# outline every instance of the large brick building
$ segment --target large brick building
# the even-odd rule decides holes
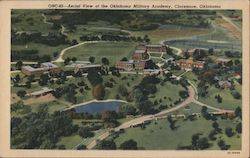
[[[21,68],[21,72],[26,75],[28,76],[33,75],[39,76],[40,75],[48,73],[57,73],[61,72],[61,68],[56,65],[49,62],[45,62],[47,63],[42,63],[40,68],[36,68],[29,66],[24,66]]]
[[[103,68],[102,67],[100,64],[76,64],[74,71],[76,74],[79,70],[81,73],[85,73],[89,70],[92,70],[99,71]]]
[[[145,67],[145,61],[138,61],[131,60],[127,61],[120,61],[116,62],[115,67],[121,70],[125,70],[129,71],[134,70],[143,70]]]
[[[164,55],[167,51],[167,46],[165,45],[156,44],[152,44],[150,45],[146,45],[146,49],[149,54],[155,54],[153,53],[157,54],[160,54],[164,53]]]
[[[203,69],[205,65],[205,62],[203,61],[195,61],[191,58],[187,59],[188,60],[184,59],[181,59],[177,61],[176,60],[176,65],[178,65],[180,67],[182,68],[180,69],[191,70],[194,68]]]
[[[146,50],[144,49],[145,50],[142,49],[140,50],[135,50],[132,56],[132,59],[136,61],[144,60],[148,58],[149,56]]]

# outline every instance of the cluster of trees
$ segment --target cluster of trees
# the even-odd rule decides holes
[[[11,50],[11,61],[15,61],[26,60],[38,61],[39,63],[51,61],[51,56],[49,55],[39,55],[39,51],[37,50],[31,49],[29,50]]]
[[[176,120],[172,120],[174,119],[170,116],[168,116],[167,119],[169,121],[170,125],[169,126],[171,130],[174,130],[178,128],[175,124],[176,122]]]
[[[135,140],[131,139],[127,140],[120,144],[120,147],[117,147],[116,143],[112,140],[104,140],[99,142],[96,147],[97,149],[108,150],[114,150],[118,149],[125,150],[136,150],[138,149],[137,142]]]
[[[223,98],[222,98],[219,94],[215,96],[215,100],[216,99],[218,103],[222,103]]]
[[[66,85],[62,87],[59,87],[54,90],[52,94],[57,98],[59,98],[63,96],[64,95],[66,95],[66,100],[74,104],[77,103],[77,99],[75,95],[77,94],[76,90],[78,87],[73,83]]]
[[[105,95],[105,88],[102,83],[103,83],[103,80],[101,74],[100,75],[97,71],[91,70],[89,70],[88,73],[87,77],[93,88],[92,91],[93,96],[97,99],[104,99]]]
[[[48,106],[44,105],[39,107],[37,112],[30,112],[29,114],[22,117],[17,117],[13,116],[11,119],[11,144],[13,148],[22,149],[48,149],[65,148],[62,146],[57,146],[56,144],[61,136],[68,136],[77,131],[79,126],[72,124],[72,119],[67,115],[61,112],[56,112],[52,114],[48,114]]]
[[[237,51],[233,52],[231,51],[226,51],[224,52],[225,56],[233,58],[240,58],[242,55],[242,53]]]
[[[24,32],[24,33],[19,34],[13,33],[12,32],[11,39],[12,44],[26,44],[30,42],[40,43],[45,44],[51,46],[56,46],[62,44],[70,44],[70,42],[68,41],[66,36],[62,34],[58,33],[49,33],[46,35],[42,35],[41,32],[32,33],[28,33],[30,34]]]

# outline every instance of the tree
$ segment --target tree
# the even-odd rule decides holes
[[[197,141],[197,145],[199,149],[203,150],[208,148],[210,146],[209,143],[208,139],[204,137],[202,138],[201,138]]]
[[[59,53],[60,52],[54,52],[53,55],[53,57],[57,57]]]
[[[138,108],[141,113],[145,115],[146,114],[152,114],[154,112],[153,107],[154,106],[152,102],[150,100],[147,100],[143,101],[139,103],[139,107]]]
[[[87,77],[89,81],[93,87],[97,85],[97,84],[101,84],[103,80],[102,77],[97,71],[89,70],[88,73]]]
[[[137,150],[138,149],[137,144],[137,142],[132,139],[125,141],[122,143],[121,142],[120,149],[125,150]]]
[[[128,91],[126,87],[127,86],[121,85],[118,87],[118,92],[123,96],[127,96],[128,95]]]
[[[19,74],[17,74],[14,78],[14,84],[17,85],[19,84],[17,83],[19,83],[21,79]]]
[[[31,82],[30,81],[26,81],[26,86],[27,88],[31,88]]]
[[[78,131],[79,135],[83,138],[93,137],[94,135],[94,133],[90,131],[91,130],[87,127],[81,127]]]
[[[242,132],[242,123],[238,123],[236,126],[236,129],[235,129],[240,135]]]
[[[104,99],[105,95],[105,88],[102,84],[98,84],[94,86],[92,91],[92,95],[97,99],[100,100]]]
[[[21,97],[22,98],[27,94],[25,90],[20,90],[18,91],[17,92],[17,96]]]
[[[87,149],[85,145],[82,144],[77,146],[77,150],[83,150]]]
[[[136,113],[136,108],[134,106],[127,104],[120,106],[119,111],[121,113],[125,115],[135,115]]]
[[[64,60],[64,64],[67,65],[69,64],[70,60],[70,58],[68,57]]]
[[[101,59],[103,64],[105,65],[109,65],[109,60],[105,57],[104,57]]]
[[[212,130],[209,134],[209,136],[208,134],[209,139],[213,141],[213,140],[217,140],[216,139],[215,135],[217,134],[216,130]]]
[[[104,111],[102,112],[101,113],[101,119],[106,122],[110,122],[116,119],[118,118],[116,117],[118,117],[116,112],[114,111]]]
[[[216,122],[212,122],[214,123],[212,125],[214,129],[217,129],[219,126],[220,125]]]
[[[19,70],[20,70],[23,65],[23,62],[22,61],[18,61],[16,64],[16,69]]]
[[[211,56],[212,54],[213,56],[214,50],[213,48],[209,48],[208,51],[208,52]]]
[[[74,62],[78,61],[77,60],[76,56],[75,58],[74,56],[71,60]]]
[[[197,145],[199,139],[199,135],[201,134],[198,133],[193,135],[192,136],[192,141],[191,143],[194,149],[195,147],[196,149]]]
[[[225,133],[228,137],[232,137],[234,134],[233,130],[231,130],[233,129],[229,127],[225,129]]]
[[[93,63],[95,62],[95,57],[91,56],[90,55],[89,60],[92,64]]]
[[[225,141],[223,140],[219,140],[217,144],[220,148],[222,150],[228,150],[230,146],[231,145],[226,145]]]
[[[114,141],[112,140],[102,140],[104,141],[100,141],[97,145],[97,149],[111,150],[115,150],[116,149],[116,145]]]
[[[58,148],[59,150],[63,150],[66,149],[65,146],[66,145],[59,145]]]
[[[47,85],[49,78],[48,74],[42,74],[40,77],[39,84],[42,86]]]
[[[235,110],[235,112],[234,112],[236,117],[240,117],[241,119],[242,115],[242,112],[241,107],[237,107]]]
[[[120,60],[123,61],[128,61],[127,57],[124,57]]]
[[[188,97],[189,95],[187,91],[179,91],[179,93],[180,97],[184,99]]]

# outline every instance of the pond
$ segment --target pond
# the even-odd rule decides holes
[[[86,104],[83,103],[83,105],[76,106],[75,109],[76,113],[89,113],[91,114],[103,111],[114,111],[118,112],[119,110],[120,105],[124,104],[123,103],[122,101],[112,101],[98,102],[94,101]]]

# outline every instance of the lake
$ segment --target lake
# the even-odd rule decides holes
[[[93,102],[86,104],[80,105],[76,107],[75,108],[76,113],[89,113],[91,114],[103,111],[114,111],[118,112],[120,105],[124,102],[118,101],[101,102],[99,102],[93,101]]]

